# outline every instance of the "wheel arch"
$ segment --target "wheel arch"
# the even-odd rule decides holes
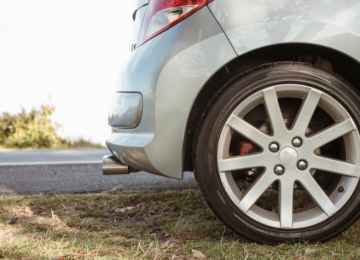
[[[234,77],[253,68],[266,63],[286,61],[303,61],[311,63],[315,65],[320,63],[324,68],[332,71],[345,79],[357,89],[360,90],[360,81],[356,73],[360,73],[360,62],[342,52],[325,46],[303,43],[285,43],[262,47],[251,51],[237,57],[223,66],[213,75],[209,79],[204,85],[194,101],[187,121],[183,147],[183,155],[184,171],[193,171],[192,162],[192,145],[196,127],[203,115],[208,103],[217,91]],[[319,60],[327,61],[319,63]]]

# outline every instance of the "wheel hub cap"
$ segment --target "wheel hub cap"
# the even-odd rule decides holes
[[[289,165],[293,164],[297,161],[298,155],[295,149],[294,149],[290,147],[285,147],[287,148],[282,149],[279,155],[280,162],[284,165]]]

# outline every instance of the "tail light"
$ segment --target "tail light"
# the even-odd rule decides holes
[[[144,18],[142,27],[140,33],[139,37],[138,46],[139,46],[170,28],[191,15],[203,7],[207,4],[213,0],[150,0],[146,14]]]

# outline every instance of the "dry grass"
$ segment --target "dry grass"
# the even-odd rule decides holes
[[[0,197],[0,259],[186,259],[196,259],[192,252],[200,251],[209,259],[360,259],[359,241],[360,231],[358,223],[338,237],[324,244],[283,244],[276,246],[266,246],[250,242],[236,235],[222,225],[206,207],[198,191],[189,190],[180,192],[159,192],[145,191],[137,192],[113,191],[108,193],[79,195],[25,196]],[[126,207],[133,207],[124,212],[120,210]]]

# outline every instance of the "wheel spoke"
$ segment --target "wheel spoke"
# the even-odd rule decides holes
[[[312,150],[314,150],[350,132],[356,129],[356,127],[354,123],[351,119],[347,119],[343,121],[342,121],[323,130],[316,134],[312,137],[308,138],[308,141],[307,141],[312,148]]]
[[[227,123],[228,126],[237,132],[241,134],[258,145],[264,148],[264,145],[267,145],[270,141],[270,137],[260,131],[242,119],[238,117],[235,115],[231,115]]]
[[[280,223],[281,227],[287,228],[291,228],[293,224],[293,201],[294,185],[294,181],[292,180],[284,180],[279,182],[279,211]]]
[[[360,166],[355,164],[350,163],[337,160],[329,158],[318,156],[316,156],[316,160],[313,160],[315,161],[311,163],[311,168],[324,171],[342,175],[346,176],[351,177],[359,178],[360,174]]]
[[[331,216],[337,210],[335,206],[330,199],[325,193],[315,180],[310,174],[311,173],[304,173],[299,180],[304,187],[307,191],[313,200],[318,206],[320,208],[329,216]]]
[[[297,134],[301,135],[305,135],[306,130],[308,126],[316,108],[318,104],[322,94],[323,93],[319,91],[314,89],[311,89],[308,94],[306,98],[302,104],[299,111],[294,123],[293,130],[297,132]]]
[[[219,160],[218,164],[219,166],[219,171],[222,172],[251,168],[258,167],[263,167],[264,160],[265,158],[263,154],[255,154],[253,155],[247,155],[234,157],[222,160]]]
[[[269,119],[270,120],[273,131],[273,135],[281,136],[287,132],[287,131],[280,108],[277,97],[276,92],[274,88],[270,88],[263,91],[264,100],[264,104],[266,108]]]
[[[280,223],[281,227],[283,227],[287,228],[292,227],[293,206],[294,188],[294,181],[292,180],[282,180],[284,181],[279,181],[279,211]]]
[[[256,180],[250,188],[242,198],[239,204],[239,207],[246,213],[261,196],[275,180],[273,173],[269,172],[266,170],[260,177],[256,179]]]

